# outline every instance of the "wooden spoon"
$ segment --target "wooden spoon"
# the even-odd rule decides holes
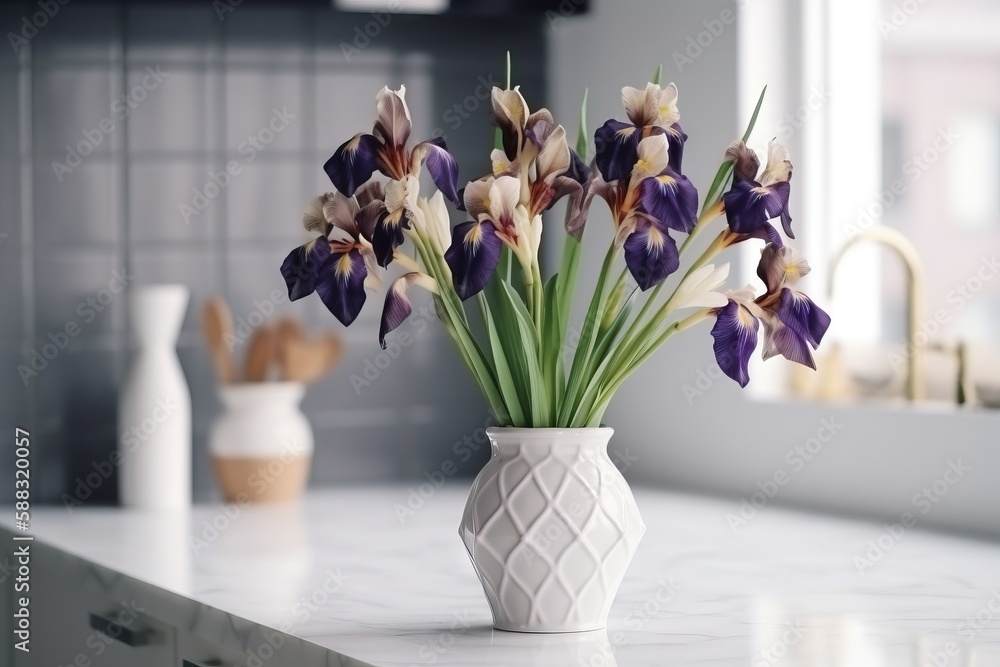
[[[205,302],[202,315],[202,327],[204,339],[218,376],[220,383],[226,384],[234,382],[235,376],[232,360],[227,342],[232,339],[233,323],[230,311],[224,300],[219,297],[212,297]]]
[[[277,335],[277,331],[273,328],[262,324],[254,332],[250,339],[246,358],[245,381],[250,382],[262,382],[268,379],[268,371],[274,356],[274,351]]]
[[[278,365],[280,378],[284,380],[288,379],[287,364],[287,351],[290,341],[303,339],[303,332],[300,324],[297,320],[290,318],[284,318],[277,323],[276,328],[276,338],[274,350],[275,359]]]
[[[304,383],[311,383],[323,376],[333,368],[340,359],[342,348],[339,338],[331,333],[310,340],[300,339],[288,339],[284,352],[284,379]]]

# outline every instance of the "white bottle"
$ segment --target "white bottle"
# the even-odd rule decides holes
[[[133,288],[129,296],[131,330],[135,337],[137,349],[120,393],[118,412],[118,445],[121,458],[119,473],[119,495],[121,506],[149,509],[183,509],[191,506],[191,461],[192,457],[191,402],[190,392],[175,349],[189,300],[189,291],[184,285],[153,285]]]

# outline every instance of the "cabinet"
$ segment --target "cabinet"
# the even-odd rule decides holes
[[[273,631],[247,629],[225,645],[174,627],[150,615],[135,600],[120,602],[101,592],[96,573],[85,560],[33,541],[31,568],[31,652],[16,651],[5,641],[0,643],[0,664],[16,667],[199,667],[282,667],[289,664],[304,664],[301,649],[291,647],[285,636]],[[12,576],[0,588],[0,612],[9,619],[13,608]],[[9,535],[0,529],[0,539]]]
[[[31,653],[14,650],[13,667],[175,667],[176,629],[147,616],[131,602],[117,602],[87,585],[87,565],[81,560],[35,541],[32,545],[30,610],[32,624]]]

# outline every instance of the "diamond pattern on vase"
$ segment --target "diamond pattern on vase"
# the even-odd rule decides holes
[[[483,586],[498,629],[556,633],[604,628],[610,606],[645,529],[629,487],[605,451],[612,429],[522,429],[502,428],[489,431],[495,454],[476,479],[463,516],[460,532]]]

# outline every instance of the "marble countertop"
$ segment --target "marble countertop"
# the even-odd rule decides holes
[[[921,531],[765,507],[734,532],[731,523],[740,510],[738,502],[642,489],[635,493],[648,529],[613,608],[607,631],[564,635],[527,635],[492,630],[488,605],[456,531],[467,492],[467,482],[455,480],[418,504],[406,486],[312,491],[300,505],[281,507],[197,506],[188,516],[111,509],[35,509],[32,519],[34,539],[80,558],[106,593],[123,600],[139,596],[149,613],[186,630],[247,651],[271,628],[283,630],[301,645],[296,665],[367,665],[382,667],[499,665],[659,667],[681,665],[966,666],[1000,665],[1000,545]]]

